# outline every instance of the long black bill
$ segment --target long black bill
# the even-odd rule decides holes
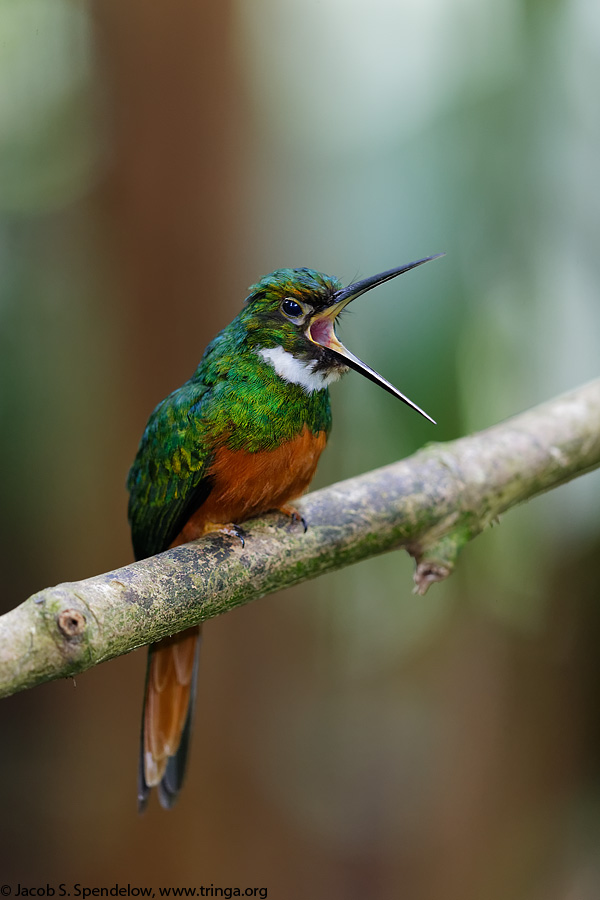
[[[339,311],[348,303],[375,287],[428,262],[441,257],[446,253],[439,253],[384,272],[355,282],[347,287],[343,288],[334,295],[334,305],[337,307],[340,303],[343,304],[338,310]]]
[[[445,255],[440,253],[384,272],[356,282],[336,292],[332,303],[326,310],[322,310],[312,318],[306,335],[315,343],[330,350],[345,364],[380,386],[418,412],[432,423],[437,424],[430,416],[389,382],[347,349],[339,340],[335,334],[334,325],[337,316],[348,303],[375,287],[427,262]]]

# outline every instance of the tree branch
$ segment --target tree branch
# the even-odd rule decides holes
[[[74,583],[67,583],[39,592],[0,618],[0,696],[5,696],[48,680],[68,676],[264,595],[395,548],[403,547],[416,559],[415,590],[424,594],[430,584],[451,574],[460,549],[504,511],[600,465],[600,379],[484,431],[446,444],[432,444],[407,459],[308,495],[297,504],[310,525],[307,532],[280,515],[271,514],[244,524],[245,548],[238,540],[215,534],[114,571]]]

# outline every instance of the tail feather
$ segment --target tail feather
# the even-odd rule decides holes
[[[184,778],[189,745],[196,687],[201,631],[199,625],[150,646],[148,659],[141,736],[140,756],[138,772],[138,807],[140,812],[145,809],[151,788],[158,785],[160,804],[169,809],[176,800]]]
[[[185,774],[191,733],[191,728],[196,689],[196,676],[199,656],[197,652],[194,669],[194,674],[188,711],[179,746],[175,754],[168,759],[164,774],[158,787],[159,800],[163,808],[170,809],[174,804],[182,786]]]

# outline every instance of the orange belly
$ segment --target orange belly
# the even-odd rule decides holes
[[[325,432],[314,434],[305,426],[298,437],[272,451],[252,453],[243,450],[235,451],[222,447],[217,453],[208,474],[213,478],[213,487],[207,499],[186,524],[174,542],[172,546],[192,540],[206,533],[215,524],[239,523],[246,519],[274,509],[279,509],[300,496],[308,487],[314,475],[319,458],[326,444],[327,436]]]

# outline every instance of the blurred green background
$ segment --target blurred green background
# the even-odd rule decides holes
[[[237,313],[249,283],[278,266],[310,266],[350,281],[443,249],[448,256],[360,300],[343,322],[342,339],[437,419],[437,429],[354,373],[333,389],[334,431],[316,481],[320,485],[388,463],[424,444],[480,429],[598,375],[600,253],[600,10],[591,0],[275,0],[149,3],[138,0],[0,0],[0,475],[3,611],[42,587],[95,574],[131,561],[124,480],[152,406],[191,374],[207,341]],[[593,474],[506,515],[502,524],[465,549],[454,577],[419,599],[411,594],[412,562],[397,552],[232,612],[206,626],[192,758],[186,788],[175,811],[136,813],[135,781],[145,653],[138,653],[2,701],[0,881],[11,885],[170,886],[266,887],[272,900],[359,898],[418,900],[596,900],[600,896],[599,477]]]

